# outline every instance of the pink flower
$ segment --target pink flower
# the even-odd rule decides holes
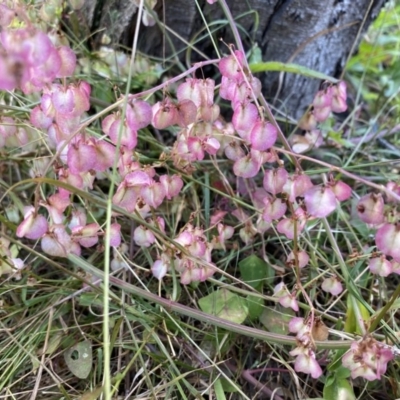
[[[304,199],[307,209],[308,213],[315,217],[322,218],[327,216],[336,209],[337,203],[335,194],[329,186],[314,186],[306,191],[304,194]]]
[[[316,360],[314,350],[300,346],[289,353],[293,356],[297,355],[294,367],[297,372],[302,372],[310,375],[315,379],[319,378],[323,374],[322,370],[320,366]]]
[[[277,194],[281,193],[286,182],[288,178],[288,172],[283,168],[277,168],[279,169],[268,170],[264,173],[263,186],[265,190],[275,196]]]
[[[335,296],[339,294],[343,291],[343,288],[341,283],[336,276],[335,277],[331,277],[324,280],[321,286],[324,291],[330,293]]]
[[[381,251],[386,255],[392,256],[395,261],[400,262],[400,224],[391,224],[387,223],[380,227],[376,233],[375,240],[377,248]]]
[[[19,237],[25,237],[29,239],[35,240],[41,238],[45,234],[48,229],[48,224],[46,218],[42,215],[36,213],[35,208],[31,206],[25,208],[25,212],[24,219],[20,224],[17,229],[16,234]]]
[[[219,63],[219,68],[222,75],[227,78],[235,82],[240,83],[244,80],[242,72],[245,58],[244,54],[241,51],[237,50],[233,52],[235,53],[229,56],[222,58]]]
[[[368,266],[369,270],[370,269],[371,273],[384,277],[388,276],[389,274],[393,272],[393,267],[391,262],[386,259],[385,255],[381,255],[380,257],[377,257],[370,259]]]
[[[309,257],[307,253],[303,250],[297,252],[297,256],[298,266],[299,268],[303,268],[307,265],[309,261]],[[293,251],[288,255],[286,263],[290,266],[295,266],[295,257]]]
[[[370,381],[376,380],[380,380],[382,375],[386,372],[388,362],[392,360],[394,357],[393,351],[388,347],[377,341],[372,336],[366,336],[359,341],[353,342],[350,349],[345,354],[342,359],[342,365],[351,370],[351,377],[354,379],[358,377],[362,377]]]
[[[357,206],[357,210],[359,218],[364,222],[370,224],[381,224],[384,220],[384,202],[381,194],[370,193],[360,198]]]
[[[155,237],[152,231],[143,226],[140,226],[135,229],[133,238],[135,242],[138,246],[149,247],[156,241]]]
[[[151,268],[153,275],[154,276],[159,280],[161,280],[166,274],[169,268],[170,262],[168,258],[164,254],[160,257],[162,258],[155,261]]]
[[[296,313],[299,309],[297,301],[294,295],[288,291],[286,285],[282,282],[275,286],[274,291],[274,297],[278,297],[278,300],[281,305],[286,308],[292,308]]]

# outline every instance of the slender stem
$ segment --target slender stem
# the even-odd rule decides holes
[[[112,276],[109,276],[110,284],[124,290],[125,292],[133,294],[141,298],[157,304],[161,305],[171,312],[176,312],[182,315],[193,318],[200,321],[205,322],[238,334],[253,338],[267,341],[269,343],[287,345],[296,345],[296,337],[272,333],[262,330],[241,325],[191,308],[170,300],[166,299],[137,287]],[[104,277],[104,272],[93,266],[85,260],[75,255],[71,254],[67,256],[69,260],[84,270],[97,277],[103,279]],[[316,341],[315,343],[318,348],[325,349],[348,349],[353,341],[345,340],[333,341]]]
[[[384,193],[400,202],[400,196],[394,192],[388,189],[383,185],[376,184],[352,173],[347,171],[341,167],[335,166],[326,162],[306,156],[302,154],[296,154],[297,158],[306,160],[325,167],[331,170],[331,171],[335,171],[352,179],[357,182],[359,182]],[[275,151],[280,152],[291,155],[293,155],[293,151],[287,151],[286,149],[282,149],[274,147]]]
[[[284,400],[282,397],[276,394],[268,387],[264,384],[263,384],[252,376],[251,372],[248,370],[243,370],[239,373],[242,377],[244,379],[254,386],[261,392],[262,392],[271,398],[273,397],[270,397],[274,394],[273,400]],[[238,368],[232,363],[226,360],[225,364],[229,370],[230,370],[234,373],[238,373],[239,368]]]
[[[235,39],[236,45],[238,50],[240,50],[244,55],[245,53],[241,38],[234,19],[230,11],[230,9],[225,0],[220,0],[219,2],[221,6],[228,21],[229,25],[232,30],[232,33]]]
[[[400,285],[398,285],[396,289],[392,295],[390,299],[386,304],[379,312],[377,316],[373,319],[369,328],[369,332],[374,332],[380,322],[384,317],[386,313],[390,308],[395,301],[400,295]]]

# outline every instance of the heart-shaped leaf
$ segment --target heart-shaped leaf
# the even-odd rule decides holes
[[[215,291],[199,300],[199,305],[202,311],[239,324],[245,320],[248,314],[248,309],[246,305],[246,299],[242,298],[226,289],[219,289],[221,290]]]
[[[260,290],[264,282],[267,277],[268,269],[268,264],[260,258],[255,255],[252,255],[242,260],[239,264],[239,267],[242,279],[245,282],[252,287]]]
[[[88,339],[73,346],[64,353],[65,361],[70,371],[76,376],[81,379],[84,379],[88,377],[92,368],[92,344]]]
[[[260,317],[260,321],[265,327],[269,331],[275,333],[286,335],[289,331],[288,325],[289,321],[293,318],[294,312],[290,309],[284,308],[278,304],[275,308],[265,307],[264,311]]]

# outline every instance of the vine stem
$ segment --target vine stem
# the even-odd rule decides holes
[[[296,154],[296,157],[302,159],[306,160],[325,167],[332,171],[335,171],[350,178],[351,179],[357,182],[362,183],[381,192],[383,192],[387,195],[395,199],[400,202],[400,196],[394,192],[390,190],[383,185],[376,184],[352,173],[347,171],[341,167],[335,166],[326,162],[309,157],[302,154]],[[285,149],[274,147],[275,151],[291,155],[294,155],[294,153]]]
[[[238,334],[257,339],[264,340],[269,343],[285,345],[296,345],[296,337],[277,334],[258,329],[245,326],[191,308],[170,300],[164,298],[111,276],[109,278],[110,284],[119,288],[126,292],[137,296],[141,298],[160,305],[170,312],[174,312],[202,321]],[[85,260],[73,254],[69,254],[68,259],[80,268],[98,278],[104,280],[104,272],[93,266]],[[353,340],[331,340],[329,341],[314,341],[317,347],[323,349],[348,349]]]

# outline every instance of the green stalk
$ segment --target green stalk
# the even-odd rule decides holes
[[[377,316],[373,319],[369,328],[370,333],[374,332],[380,322],[384,317],[387,312],[395,301],[400,295],[400,285],[398,285],[396,289],[392,295],[390,299],[386,304],[379,312]]]

